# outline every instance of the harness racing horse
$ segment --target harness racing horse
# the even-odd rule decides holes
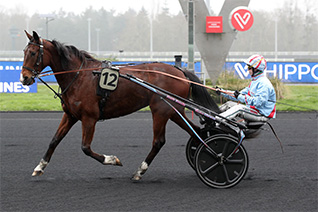
[[[23,85],[29,85],[34,84],[35,80],[45,67],[50,66],[61,89],[61,100],[64,113],[58,128],[44,156],[34,170],[32,176],[38,176],[42,175],[52,156],[53,152],[75,123],[80,120],[82,124],[82,149],[85,154],[95,159],[105,165],[116,165],[121,166],[122,164],[116,156],[110,155],[104,155],[96,153],[91,149],[91,145],[97,121],[101,120],[114,118],[126,115],[134,112],[149,105],[151,110],[153,121],[153,141],[151,150],[146,158],[134,174],[132,180],[139,180],[160,150],[165,143],[165,130],[167,122],[170,119],[194,137],[194,134],[178,114],[156,94],[124,78],[119,77],[118,86],[110,95],[101,111],[99,107],[99,102],[101,97],[96,95],[97,84],[99,77],[93,74],[92,70],[88,71],[84,71],[85,68],[89,69],[101,70],[102,62],[95,59],[86,52],[78,50],[75,46],[62,44],[55,40],[51,41],[40,38],[35,31],[32,35],[25,31],[29,41],[28,45],[24,48],[24,56],[23,67],[21,73],[20,80]],[[164,73],[176,76],[185,79],[200,82],[198,78],[192,73],[188,71],[182,71],[175,67],[161,63],[150,63],[133,66],[125,66],[120,68],[119,72],[122,74],[130,74],[179,96],[185,98],[189,98],[191,87],[192,99],[197,103],[214,111],[218,111],[219,109],[205,88],[169,77],[159,74]],[[200,128],[187,119],[185,115],[184,107],[174,104],[177,109],[187,120],[197,132]],[[156,70],[160,73],[147,72],[147,70]],[[145,71],[134,72],[133,69],[137,69]],[[71,70],[80,70],[81,68],[83,71],[75,72]]]

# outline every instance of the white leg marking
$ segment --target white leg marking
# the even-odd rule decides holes
[[[38,164],[34,170],[33,174],[31,175],[34,176],[39,176],[43,174],[44,172],[44,170],[48,164],[48,162],[47,162],[43,159],[42,158],[39,164]]]
[[[106,165],[117,165],[122,166],[121,162],[120,161],[116,156],[110,155],[104,155],[105,158],[103,164]]]
[[[142,175],[146,172],[148,168],[148,164],[144,161],[143,161],[137,171],[135,172],[133,177],[132,180],[136,180],[137,181],[141,179]]]

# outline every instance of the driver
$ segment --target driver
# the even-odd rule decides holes
[[[248,121],[266,121],[270,118],[276,118],[276,94],[274,89],[270,81],[265,75],[264,71],[267,67],[267,63],[263,56],[259,55],[253,55],[243,62],[246,62],[251,79],[249,86],[240,91],[234,91],[224,90],[220,88],[216,87],[217,94],[221,95],[229,99],[240,102],[246,104],[246,105],[241,104],[229,101],[221,106],[220,109],[222,111],[221,116],[231,119],[238,117],[243,118]]]

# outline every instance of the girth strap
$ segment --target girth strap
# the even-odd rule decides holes
[[[99,101],[99,120],[102,120],[103,118],[103,110],[106,105],[107,99],[109,98],[111,91],[102,89],[99,87],[99,83],[97,83],[97,95],[102,97],[101,98]],[[110,61],[102,61],[101,69],[107,68],[111,68],[112,66]],[[101,75],[101,72],[93,72],[93,74]]]

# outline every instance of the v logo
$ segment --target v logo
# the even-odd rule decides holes
[[[235,19],[241,28],[242,29],[244,29],[244,26],[247,24],[251,17],[251,14],[247,12],[243,15],[243,18],[239,13],[235,13],[234,16]]]
[[[236,63],[234,66],[234,68],[237,73],[241,79],[243,79],[247,78],[249,74],[248,70],[244,69],[243,65],[240,63]]]

